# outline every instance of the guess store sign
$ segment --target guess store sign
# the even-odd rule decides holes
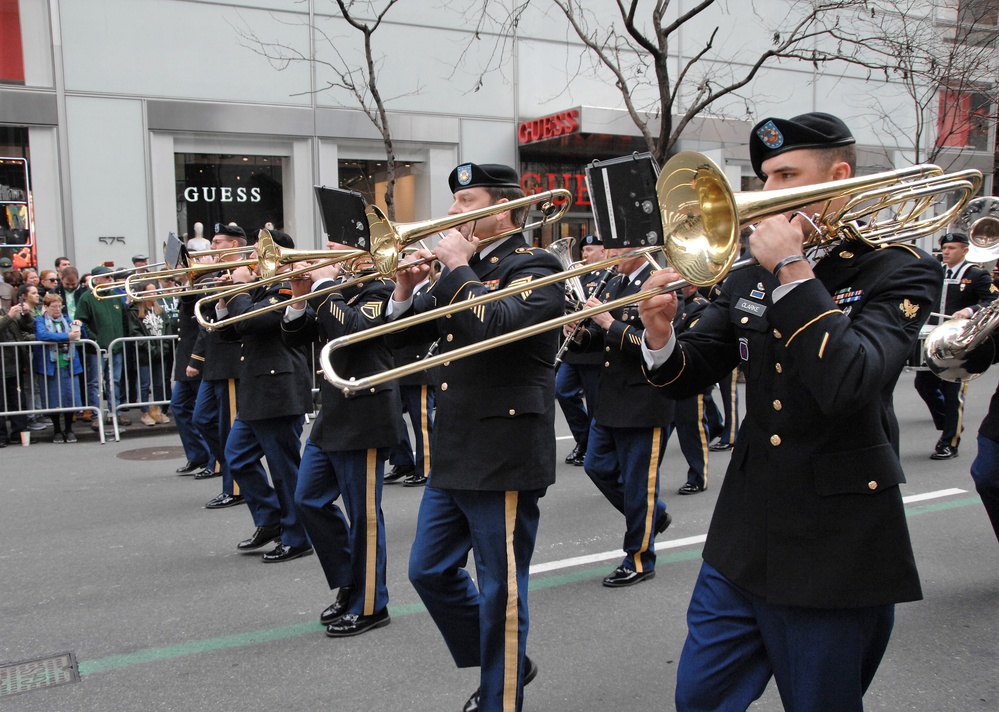
[[[574,196],[572,205],[589,208],[590,202],[585,173],[523,172],[521,178],[521,186],[524,191],[528,195],[559,188],[563,188],[570,191]],[[566,201],[557,199],[553,202],[559,205]]]
[[[539,118],[528,120],[521,123],[518,128],[518,140],[521,145],[529,144],[580,132],[579,109],[571,109]]]

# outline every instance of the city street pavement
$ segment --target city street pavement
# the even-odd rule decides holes
[[[42,442],[0,449],[0,666],[70,652],[78,659],[81,681],[0,697],[0,711],[125,712],[163,710],[457,712],[477,685],[477,669],[457,670],[407,578],[407,563],[422,488],[385,487],[391,625],[352,639],[327,639],[317,617],[332,600],[315,556],[264,566],[258,554],[238,554],[234,545],[254,531],[246,506],[210,511],[201,505],[220,492],[220,479],[197,481],[173,473],[183,463],[174,429],[131,426],[117,443],[100,444],[88,430],[76,446]],[[560,420],[558,481],[545,496],[532,578],[529,650],[541,672],[525,693],[525,711],[672,710],[676,665],[685,635],[684,614],[699,564],[700,549],[729,454],[711,453],[708,491],[694,496],[677,496],[687,470],[675,441],[668,445],[661,488],[674,522],[661,538],[656,579],[625,589],[606,589],[599,582],[619,561],[624,522],[579,469],[561,463],[573,444]],[[912,373],[903,373],[895,393],[901,431],[907,510],[926,600],[898,606],[894,635],[878,675],[865,700],[867,710],[999,710],[999,547],[967,472],[976,452],[975,435],[999,376],[997,368],[970,385],[960,458],[940,463],[929,460],[937,434],[912,385]],[[773,683],[753,710],[782,710]]]

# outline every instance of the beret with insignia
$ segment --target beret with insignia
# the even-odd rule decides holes
[[[229,225],[225,223],[219,222],[214,224],[214,235],[223,235],[231,237],[238,237],[245,238],[246,236],[245,231],[240,227],[236,225]]]
[[[519,174],[512,167],[501,164],[481,164],[467,163],[458,166],[449,174],[448,182],[452,193],[468,188],[477,187],[508,187],[517,188],[521,187]]]
[[[857,142],[846,125],[840,118],[818,111],[797,116],[790,119],[768,118],[761,121],[753,128],[750,138],[750,154],[753,170],[761,180],[765,180],[761,167],[765,160],[791,150],[810,148],[831,148],[853,144]]]
[[[941,247],[945,244],[950,243],[957,243],[967,245],[969,244],[969,238],[966,234],[957,232],[950,232],[945,234],[940,238],[939,243]]]
[[[590,234],[582,238],[581,246],[593,245],[598,246],[602,246],[602,242],[601,238],[597,235]]]

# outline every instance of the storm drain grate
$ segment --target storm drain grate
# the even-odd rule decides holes
[[[43,688],[65,684],[79,682],[80,677],[75,657],[72,651],[51,656],[28,661],[0,664],[0,697],[9,696]]]

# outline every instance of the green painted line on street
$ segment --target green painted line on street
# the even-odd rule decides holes
[[[323,630],[316,620],[293,625],[212,638],[156,648],[150,648],[129,653],[116,654],[89,661],[79,661],[78,668],[81,676],[89,675],[142,664],[172,659],[194,654],[241,647],[318,633]],[[545,576],[531,580],[529,590],[541,590],[601,578],[606,574],[605,565],[591,566],[575,571],[552,576]],[[906,509],[906,516],[913,516],[980,504],[978,495],[957,499],[913,506]],[[700,559],[702,551],[701,546],[658,556],[659,565]],[[391,615],[399,617],[425,612],[426,608],[421,602],[389,607]]]

